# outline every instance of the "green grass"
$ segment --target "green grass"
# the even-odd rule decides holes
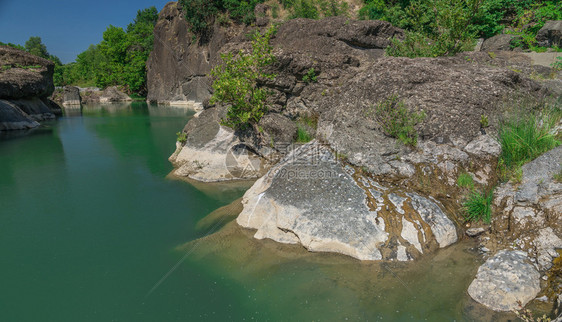
[[[296,142],[301,143],[305,143],[309,142],[313,139],[312,135],[309,134],[305,127],[299,125],[297,129],[297,135]]]
[[[555,182],[556,181],[560,183],[562,183],[562,169],[559,172],[554,175]],[[562,168],[562,164],[561,163],[561,168]]]
[[[416,125],[424,120],[426,116],[424,112],[415,112],[408,110],[404,103],[397,98],[399,97],[395,94],[389,97],[385,100],[377,105],[375,109],[375,116],[383,131],[389,136],[396,138],[406,145],[416,146],[417,144],[418,134],[415,128]]]
[[[526,118],[516,118],[505,121],[500,125],[499,134],[499,138],[502,149],[499,162],[501,175],[504,179],[508,179],[524,164],[534,159],[543,153],[548,151],[556,147],[561,144],[560,138],[553,132],[553,129],[561,118],[562,114],[559,107],[555,107],[547,110],[538,116],[532,115]]]
[[[491,220],[491,206],[493,198],[493,189],[488,192],[481,192],[474,189],[463,203],[464,216],[466,221],[475,222],[482,220],[484,223],[489,224]]]
[[[474,184],[473,179],[471,175],[465,172],[460,174],[457,180],[457,185],[462,188],[473,188],[474,186]]]

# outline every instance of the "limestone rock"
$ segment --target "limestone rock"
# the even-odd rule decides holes
[[[238,224],[247,228],[257,229],[254,237],[259,239],[268,238],[284,243],[300,243],[310,251],[337,252],[363,260],[409,260],[417,257],[423,253],[452,244],[457,240],[456,228],[444,213],[440,204],[435,200],[421,196],[413,192],[396,190],[392,192],[386,187],[368,177],[358,176],[351,167],[341,164],[327,147],[314,141],[295,149],[254,184],[245,194],[242,201],[244,208],[237,220]],[[391,202],[387,203],[386,195]]]
[[[183,177],[205,182],[214,182],[241,179],[256,179],[265,171],[266,163],[260,156],[256,155],[252,149],[237,137],[232,129],[220,125],[219,113],[215,107],[203,111],[189,122],[184,130],[187,136],[185,144],[177,143],[177,149],[169,160],[177,167],[173,172],[176,176]]]
[[[20,130],[34,128],[39,126],[39,123],[30,117],[15,104],[7,100],[0,100],[0,131],[11,130]]]
[[[468,292],[471,297],[478,302],[496,311],[508,311],[520,309],[519,303],[524,306],[537,295],[540,290],[540,275],[534,267],[529,261],[524,252],[510,251],[503,250],[487,260],[479,269],[475,279],[468,288]]]

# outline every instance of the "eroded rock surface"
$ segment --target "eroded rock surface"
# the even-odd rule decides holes
[[[39,126],[38,121],[51,119],[62,112],[58,105],[47,98],[54,90],[53,80],[54,62],[35,56],[23,51],[6,46],[0,46],[0,130],[19,130],[33,128]]]
[[[558,147],[546,153],[522,167],[522,178],[520,183],[509,182],[499,186],[494,193],[494,210],[495,216],[492,223],[491,240],[484,244],[491,249],[498,249],[507,248],[525,251],[532,260],[537,264],[541,271],[548,270],[552,265],[552,259],[558,256],[555,249],[562,248],[562,183],[555,176],[562,171],[562,147]]]
[[[240,179],[255,179],[264,173],[268,162],[253,151],[250,145],[243,143],[231,128],[220,125],[220,112],[215,108],[202,111],[187,124],[183,131],[187,140],[183,143],[178,142],[176,152],[169,158],[176,168],[173,172],[174,175],[204,182],[213,182]]]
[[[446,216],[439,201],[424,197],[412,191],[406,191],[382,185],[371,178],[360,174],[353,168],[342,164],[327,147],[315,141],[295,149],[248,190],[242,201],[244,208],[236,221],[244,227],[257,229],[255,237],[259,239],[268,238],[284,243],[299,243],[311,251],[337,252],[364,260],[409,260],[440,247],[445,247],[457,241],[456,225]]]
[[[475,279],[468,288],[468,292],[471,297],[478,302],[496,311],[509,311],[519,309],[524,306],[538,294],[540,290],[540,274],[530,262],[527,257],[525,252],[502,250],[494,256],[490,258],[479,268]]]

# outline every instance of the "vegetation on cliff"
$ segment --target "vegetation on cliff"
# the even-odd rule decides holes
[[[257,129],[257,124],[267,111],[266,98],[268,89],[258,86],[258,79],[273,79],[275,75],[268,73],[265,68],[275,61],[269,41],[275,30],[272,26],[263,34],[256,32],[253,36],[252,50],[249,54],[241,50],[235,55],[229,53],[221,55],[223,63],[212,69],[211,75],[214,79],[213,85],[214,93],[209,102],[228,104],[227,117],[221,122],[225,125],[237,129],[241,129],[251,126]]]

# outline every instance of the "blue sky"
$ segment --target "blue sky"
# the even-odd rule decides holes
[[[102,39],[102,34],[110,24],[115,26],[126,27],[128,23],[132,22],[138,10],[153,6],[155,6],[159,12],[169,0],[59,0],[55,1],[39,0],[0,0],[0,41],[23,45],[32,36],[39,36],[47,47],[49,53],[58,56],[65,63],[74,61],[76,55],[87,49],[90,44],[98,44]]]

